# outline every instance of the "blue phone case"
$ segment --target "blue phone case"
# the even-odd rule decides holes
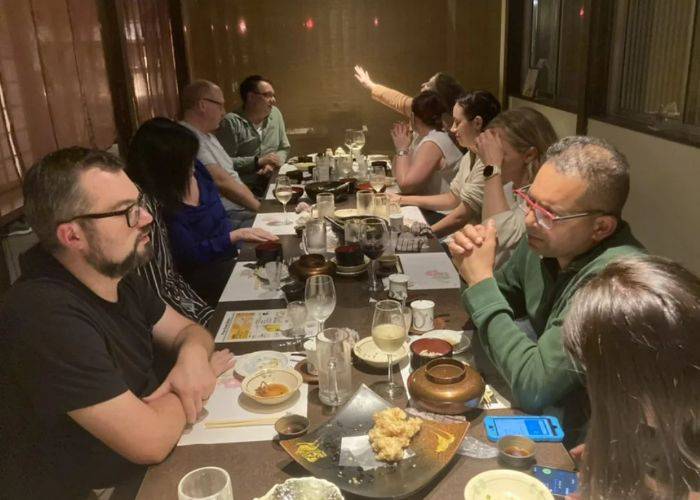
[[[579,487],[578,477],[575,472],[539,466],[534,466],[532,469],[533,476],[546,485],[553,495],[558,496],[562,498],[577,491]]]
[[[552,416],[489,416],[484,418],[484,424],[488,438],[492,441],[497,441],[502,437],[508,435],[517,435],[527,437],[534,441],[555,442],[561,442],[565,436],[557,418]]]

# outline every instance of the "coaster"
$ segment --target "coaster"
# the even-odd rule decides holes
[[[318,384],[318,376],[311,374],[307,371],[307,360],[300,360],[294,367],[295,370],[299,372],[302,376],[304,382],[308,384]]]

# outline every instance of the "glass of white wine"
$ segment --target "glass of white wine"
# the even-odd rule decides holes
[[[278,200],[283,206],[284,217],[283,222],[285,225],[289,223],[286,211],[286,205],[290,200],[292,198],[293,192],[290,179],[284,175],[278,175],[276,182],[275,190],[274,192],[275,196]]]
[[[386,174],[384,166],[373,166],[370,175],[370,184],[373,190],[377,193],[379,193],[385,185],[386,178]]]
[[[379,300],[375,306],[372,327],[372,338],[377,347],[388,356],[388,365],[387,380],[373,384],[371,388],[381,396],[391,400],[401,397],[405,394],[403,387],[393,382],[392,375],[392,357],[401,350],[406,339],[407,331],[404,314],[400,302],[393,300]]]
[[[327,275],[318,275],[309,277],[306,281],[305,290],[305,304],[308,315],[317,321],[319,325],[319,332],[323,331],[326,321],[334,311],[336,304],[336,294],[333,280],[331,276]]]

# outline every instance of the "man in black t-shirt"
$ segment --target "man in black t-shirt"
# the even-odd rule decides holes
[[[49,154],[27,172],[24,182],[25,215],[41,242],[22,257],[22,276],[8,294],[0,312],[0,386],[3,401],[0,428],[4,441],[2,472],[2,493],[14,498],[82,498],[90,489],[107,487],[133,478],[145,465],[162,461],[176,444],[186,423],[194,421],[214,388],[217,375],[231,363],[229,352],[209,360],[214,346],[209,332],[164,304],[150,288],[130,271],[150,258],[149,225],[153,219],[144,207],[140,193],[123,171],[120,161],[110,154],[75,147]],[[154,342],[176,351],[177,362],[160,386],[152,367]]]

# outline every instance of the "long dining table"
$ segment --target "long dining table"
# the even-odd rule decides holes
[[[310,475],[286,453],[277,440],[177,446],[164,462],[149,468],[139,490],[137,499],[176,499],[178,482],[187,472],[200,467],[212,465],[225,469],[230,475],[235,500],[247,500],[262,496],[275,485],[293,477],[301,477]],[[326,327],[347,327],[356,330],[362,338],[370,336],[373,311],[367,288],[367,274],[356,277],[334,276],[337,298],[336,308],[326,323]],[[423,488],[407,498],[427,498],[432,499],[461,498],[466,484],[472,477],[486,470],[501,468],[496,458],[473,458],[456,454],[450,463]],[[441,318],[443,329],[462,330],[468,318],[460,300],[459,289],[443,289],[409,291],[408,301],[426,297],[435,302],[435,316]],[[218,305],[209,326],[212,333],[217,331],[227,311],[282,309],[286,307],[285,299],[222,301]],[[569,455],[561,443],[536,443],[536,459],[538,464],[573,471],[574,465]],[[469,357],[487,382],[507,398],[510,394],[508,387],[478,349],[478,343],[473,342]],[[308,415],[311,431],[333,417],[337,410],[323,405],[318,397],[317,386],[310,386],[308,393]],[[522,414],[516,409],[499,409],[469,413],[470,427],[467,435],[489,444],[482,423],[484,416]],[[369,386],[386,377],[386,369],[374,369],[355,359],[352,371],[352,383],[355,390],[363,383]],[[255,341],[217,344],[217,348],[227,348],[237,355],[278,347],[280,342]],[[300,238],[295,235],[281,235],[280,240],[285,258],[301,255]],[[272,198],[262,201],[260,214],[281,212],[281,204]],[[240,251],[239,262],[255,261],[254,244],[246,244]],[[336,203],[336,208],[355,208],[355,197],[351,195],[347,200]],[[430,239],[428,252],[445,252],[438,240]],[[409,401],[404,397],[392,403],[404,408]],[[356,498],[354,495],[344,492],[345,498]],[[401,381],[401,377],[396,374],[395,381]]]

